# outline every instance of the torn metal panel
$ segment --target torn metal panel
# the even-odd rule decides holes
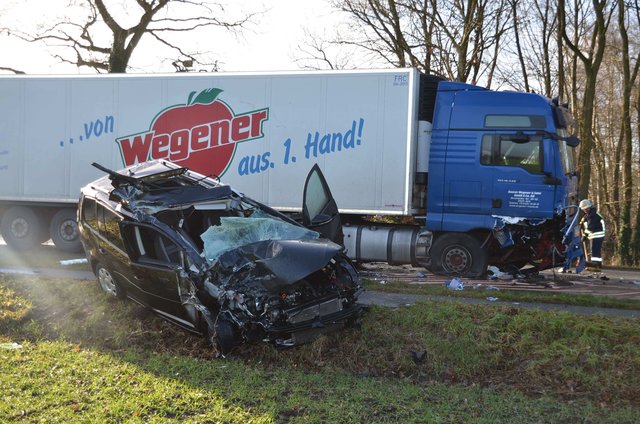
[[[496,225],[503,225],[507,224],[516,225],[531,225],[535,226],[540,225],[548,220],[545,219],[534,219],[519,217],[506,216],[492,215],[492,217],[496,219]]]
[[[166,209],[182,205],[190,205],[196,203],[216,200],[230,195],[233,192],[229,186],[222,185],[213,188],[198,186],[172,188],[161,190],[145,191],[133,186],[122,186],[111,191],[111,200],[123,202],[126,207],[133,212],[140,211],[147,214],[154,214]]]
[[[249,244],[222,254],[210,270],[220,276],[232,276],[236,284],[226,285],[233,288],[242,283],[237,281],[237,274],[242,274],[246,270],[250,270],[250,278],[258,282],[268,290],[276,290],[285,285],[291,284],[326,266],[341,250],[340,246],[330,242],[309,240],[267,240]]]
[[[498,242],[502,248],[507,248],[515,245],[528,244],[534,237],[529,236],[529,230],[530,228],[544,224],[547,220],[541,219],[531,219],[520,217],[505,216],[491,215],[495,220],[492,232],[494,237]]]

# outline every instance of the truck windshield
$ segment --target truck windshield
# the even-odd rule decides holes
[[[576,169],[575,168],[575,149],[567,145],[567,143],[563,138],[570,136],[567,130],[563,128],[559,128],[557,132],[560,138],[558,141],[560,156],[562,163],[564,174],[567,175],[575,173]]]

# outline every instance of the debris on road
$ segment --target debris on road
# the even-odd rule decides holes
[[[62,260],[59,261],[60,265],[66,266],[78,264],[87,264],[88,262],[89,261],[85,258],[80,258],[76,259]]]
[[[464,290],[464,282],[459,279],[459,278],[455,277],[450,280],[451,281],[445,282],[445,285],[448,289],[460,291]]]

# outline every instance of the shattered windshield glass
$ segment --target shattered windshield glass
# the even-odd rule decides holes
[[[219,225],[209,227],[200,237],[204,243],[204,255],[207,261],[213,262],[224,252],[255,242],[269,240],[290,240],[315,239],[319,238],[319,233],[284,221],[279,220],[257,210],[249,217],[222,217]]]

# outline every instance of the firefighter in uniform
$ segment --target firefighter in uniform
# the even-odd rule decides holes
[[[601,271],[602,267],[602,246],[605,234],[605,220],[594,205],[590,199],[585,199],[580,202],[579,206],[584,214],[580,222],[581,233],[584,241],[586,239],[589,243],[589,259],[587,263],[587,269],[594,271]]]

